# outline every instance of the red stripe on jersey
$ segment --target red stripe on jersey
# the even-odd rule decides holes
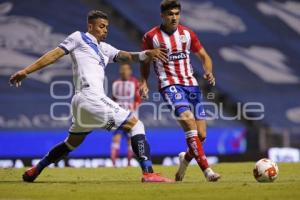
[[[162,86],[162,82],[160,78],[159,79],[160,75],[158,69],[157,63],[154,61],[153,60],[154,70],[157,76],[158,80],[159,84],[158,82],[158,87],[161,88]]]
[[[142,41],[142,45],[141,45],[143,50],[152,49],[154,48],[153,41],[154,36],[156,35],[160,28],[159,26],[152,28],[151,30],[144,35]],[[155,61],[153,59],[154,72],[155,70],[156,76],[157,74],[159,88],[161,88],[162,84],[162,82],[159,77],[159,74],[158,67]]]
[[[139,90],[138,81],[136,78],[132,77],[126,81],[118,80],[114,81],[113,84],[112,90],[114,101],[115,101],[123,108],[132,110],[136,109],[139,104],[140,104],[141,100],[139,96]]]
[[[193,78],[189,76],[188,75],[188,66],[187,59],[184,59],[184,63],[185,75],[187,78],[189,82],[189,85],[193,85],[193,83],[191,79]],[[185,53],[187,49],[187,44],[186,42],[182,42],[182,48]],[[181,26],[179,26],[178,29],[180,36],[183,35],[185,35],[183,30]]]
[[[170,71],[170,69],[168,63],[163,63],[163,65],[167,78],[169,82],[169,85],[172,85],[176,82],[173,79],[172,75]],[[161,30],[158,30],[157,34],[158,40],[161,45],[164,44],[166,44],[162,35],[162,34]],[[164,47],[163,45],[162,47]]]
[[[184,82],[183,77],[181,73],[179,60],[175,60],[174,62],[173,60],[175,67],[175,72],[178,77],[179,81],[179,84],[183,84],[184,86]],[[175,52],[173,53],[177,52],[177,45],[176,43],[174,34],[173,34],[169,37],[170,39],[172,52]],[[184,60],[186,60],[185,58]]]

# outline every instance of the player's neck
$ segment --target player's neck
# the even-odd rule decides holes
[[[173,29],[164,25],[165,24],[161,24],[160,29],[164,31],[166,33],[170,35],[172,35],[177,29],[178,28],[174,29]]]
[[[101,40],[100,42],[92,32],[88,32],[90,36],[90,37],[94,37],[92,38],[94,41],[95,42],[98,44],[100,44]]]
[[[125,78],[121,77],[121,80],[123,81],[127,81],[131,78]]]

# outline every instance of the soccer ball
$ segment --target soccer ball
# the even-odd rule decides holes
[[[269,159],[263,158],[256,162],[253,171],[254,178],[259,182],[271,182],[275,181],[278,176],[279,171],[278,167],[276,163]]]

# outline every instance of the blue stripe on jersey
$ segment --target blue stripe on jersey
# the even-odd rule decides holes
[[[94,43],[93,42],[85,33],[81,32],[80,31],[81,35],[81,36],[84,42],[90,46],[96,53],[100,58],[100,60],[99,64],[103,66],[103,68],[105,68],[105,64],[103,55],[100,52],[96,44]]]

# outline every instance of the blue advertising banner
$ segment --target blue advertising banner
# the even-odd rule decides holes
[[[11,132],[0,131],[0,158],[37,158],[41,157],[48,152],[49,149],[62,140],[67,136],[67,131],[9,131]],[[240,154],[245,153],[247,147],[246,136],[246,132],[244,128],[208,128],[208,136],[204,145],[207,155],[217,155]],[[181,129],[175,128],[166,128],[160,129],[152,128],[147,131],[147,138],[151,146],[151,151],[153,156],[175,156],[180,152],[186,150],[185,138]],[[70,154],[71,157],[110,157],[111,134],[105,131],[99,131],[97,130],[89,135],[80,147]],[[123,156],[127,154],[126,141],[122,141],[120,154]]]

